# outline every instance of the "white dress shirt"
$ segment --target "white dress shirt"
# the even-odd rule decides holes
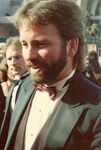
[[[12,93],[11,106],[12,110],[14,110],[15,106],[16,97],[19,86],[19,84],[17,84],[14,88]]]
[[[16,97],[17,93],[20,83],[18,83],[18,84],[14,86],[12,94],[11,103],[11,108],[13,111],[15,107]],[[16,76],[18,77],[13,79],[16,80],[20,81],[20,77]]]
[[[63,88],[63,87],[67,80],[73,76],[75,71],[74,69],[71,74],[64,79],[52,85],[53,86],[55,86],[57,90],[57,95],[55,99],[56,100],[51,100],[48,93],[45,91],[41,91],[37,90],[32,102],[32,104],[29,115],[28,120],[26,125],[25,138],[25,149],[23,150],[30,150],[38,135],[43,126],[47,120],[54,110],[58,105],[61,101],[60,101],[62,97],[63,97],[67,90],[69,85],[68,85]]]
[[[16,96],[21,83],[21,79],[20,81],[21,77],[23,77],[29,74],[30,73],[26,72],[21,75],[16,75],[14,79],[14,80],[18,80],[18,84],[14,86],[13,92],[12,92],[11,105],[11,109],[14,110],[16,101]]]

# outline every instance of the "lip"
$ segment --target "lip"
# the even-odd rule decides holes
[[[32,72],[37,73],[44,70],[44,68],[37,66],[33,66],[29,68],[31,69],[29,70],[32,70]]]
[[[28,65],[29,68],[37,69],[42,68],[40,66],[36,65]]]
[[[31,66],[31,68],[36,69],[41,68],[38,66]]]
[[[31,72],[36,73],[40,72],[41,68],[31,68],[33,67],[30,68]]]
[[[12,69],[13,72],[19,72],[19,69]]]
[[[13,68],[12,70],[14,71],[18,71],[18,69]]]

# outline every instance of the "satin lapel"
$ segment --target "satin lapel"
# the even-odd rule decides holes
[[[32,87],[31,89],[27,89],[27,94],[23,88],[22,90],[17,101],[15,108],[12,114],[11,121],[11,125],[10,123],[11,127],[14,126],[15,123],[16,125],[17,119],[18,121],[26,105],[30,99],[30,97],[32,94],[34,89]],[[22,96],[22,101],[21,99]],[[20,97],[20,101],[19,99]]]
[[[47,134],[45,139],[46,139],[44,147],[48,147],[53,150],[58,147],[58,149],[63,147],[69,137],[70,134],[78,120],[82,113],[84,109],[84,105],[80,106],[77,106],[70,108],[69,107],[66,103],[61,102],[51,122],[48,129],[46,134]]]
[[[6,141],[6,146],[7,146],[12,136],[18,122],[20,118],[22,113],[23,113],[24,109],[26,106],[30,98],[30,97],[32,94],[34,90],[33,86],[30,84],[30,86],[28,86],[22,87],[19,97],[17,101],[16,105],[12,114],[10,125],[8,136],[7,143]]]
[[[12,83],[12,86],[9,90],[9,91],[6,101],[6,105],[5,114],[6,114],[9,107],[9,105],[11,98],[12,93],[15,85]]]
[[[29,98],[31,95],[34,89],[32,83],[32,81],[29,76],[25,81],[26,82],[22,83],[21,88],[20,86],[21,89],[19,93],[19,96],[18,96],[16,104],[13,113],[12,111],[12,115],[10,125],[11,129],[13,126],[15,121],[16,122],[20,117],[20,115],[23,111],[29,99]]]

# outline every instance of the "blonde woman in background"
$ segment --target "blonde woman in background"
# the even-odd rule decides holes
[[[6,97],[8,93],[8,88],[10,84],[12,81],[11,77],[9,76],[11,75],[10,70],[9,72],[7,65],[5,56],[4,58],[3,56],[0,62],[0,84],[1,82],[0,87],[0,126],[1,128],[1,124],[3,120],[4,114],[5,109]]]
[[[7,96],[8,92],[8,89],[14,77],[7,65],[6,59],[7,58],[3,57],[0,64],[0,80],[4,95],[5,96]]]

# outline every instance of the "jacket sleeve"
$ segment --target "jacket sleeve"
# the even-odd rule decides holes
[[[93,138],[91,145],[91,150],[101,150],[101,112],[97,119],[94,127],[93,130],[94,135]]]

